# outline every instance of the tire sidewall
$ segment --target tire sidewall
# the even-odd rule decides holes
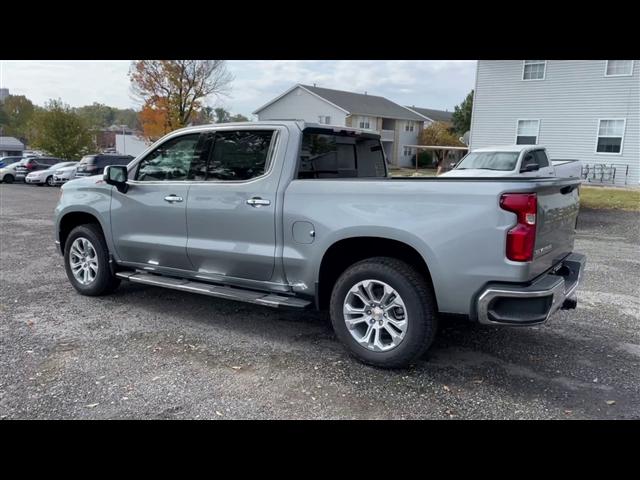
[[[3,183],[11,184],[14,182],[15,178],[11,175],[6,175],[3,179]]]
[[[64,264],[66,273],[69,280],[73,287],[81,294],[92,296],[101,294],[107,289],[112,277],[109,264],[109,254],[104,240],[95,227],[87,225],[81,225],[73,229],[65,241],[64,258]],[[78,237],[83,237],[90,241],[95,250],[98,261],[98,272],[93,282],[88,285],[84,285],[76,280],[71,270],[69,262],[70,250],[73,243]]]
[[[377,366],[394,367],[403,367],[404,359],[412,355],[411,352],[424,350],[425,342],[430,343],[429,338],[433,336],[427,329],[434,327],[428,323],[434,318],[431,311],[425,311],[423,302],[415,286],[403,275],[387,265],[372,263],[360,263],[349,268],[340,276],[333,289],[330,307],[331,319],[335,333],[342,342],[346,344],[355,356],[366,362]],[[350,289],[359,282],[367,279],[376,280],[386,283],[398,292],[404,302],[409,320],[404,339],[397,347],[385,352],[375,352],[367,349],[359,344],[352,336],[344,320],[343,309],[344,301]]]
[[[48,176],[45,181],[46,185],[50,187],[53,186],[53,176]]]

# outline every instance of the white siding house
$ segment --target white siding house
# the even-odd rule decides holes
[[[368,129],[380,134],[386,157],[389,163],[396,166],[411,166],[414,151],[406,151],[403,145],[415,145],[420,131],[423,127],[425,119],[422,115],[380,96],[329,89],[306,85],[296,85],[253,112],[261,120],[299,119],[309,122]]]
[[[260,120],[277,120],[296,119],[316,123],[326,123],[334,125],[345,125],[345,119],[349,112],[339,107],[328,102],[324,99],[306,89],[299,87],[278,97],[258,111],[256,111]]]
[[[470,143],[471,149],[497,145],[520,143],[535,143],[546,146],[552,159],[579,159],[591,168],[606,170],[611,181],[612,166],[616,168],[615,183],[637,185],[640,181],[640,61],[608,60],[529,60],[478,61],[471,128]]]

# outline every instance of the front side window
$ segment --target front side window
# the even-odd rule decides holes
[[[536,150],[533,152],[535,159],[535,163],[537,163],[539,167],[540,168],[544,168],[549,166],[549,163],[548,158],[544,150]]]
[[[516,144],[536,144],[538,139],[539,120],[518,120],[517,127]]]
[[[523,71],[523,80],[541,80],[545,78],[546,60],[524,60]]]
[[[202,153],[201,148],[197,148],[199,143],[200,134],[196,133],[172,138],[164,143],[154,150],[139,162],[135,178],[135,180],[142,181],[178,181],[187,180],[192,163],[196,163],[199,159]]]
[[[622,146],[624,137],[625,125],[625,119],[601,119],[599,122],[598,136],[597,141],[596,152],[601,153],[607,153],[618,154],[622,152]]]
[[[628,76],[632,75],[633,65],[633,60],[607,60],[605,74],[605,76]]]
[[[364,135],[360,136],[333,134],[322,131],[307,129],[303,134],[303,138],[300,155],[298,174],[298,179],[385,177],[386,171],[383,150],[379,139]]]

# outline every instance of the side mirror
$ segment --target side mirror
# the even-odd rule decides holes
[[[521,169],[521,173],[526,172],[538,171],[539,169],[539,165],[536,163],[529,163],[529,164],[522,168]]]
[[[103,175],[103,179],[106,183],[114,186],[122,193],[126,193],[128,189],[127,179],[128,175],[127,166],[114,165],[110,165],[105,167]]]

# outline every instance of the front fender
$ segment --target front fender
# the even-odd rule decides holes
[[[111,232],[110,211],[112,186],[105,183],[100,180],[96,181],[97,177],[90,177],[76,180],[61,187],[61,197],[55,209],[54,214],[55,236],[56,242],[60,242],[61,223],[66,216],[70,214],[79,213],[90,215],[95,218],[101,227],[104,233],[106,242],[110,252],[114,252]]]

